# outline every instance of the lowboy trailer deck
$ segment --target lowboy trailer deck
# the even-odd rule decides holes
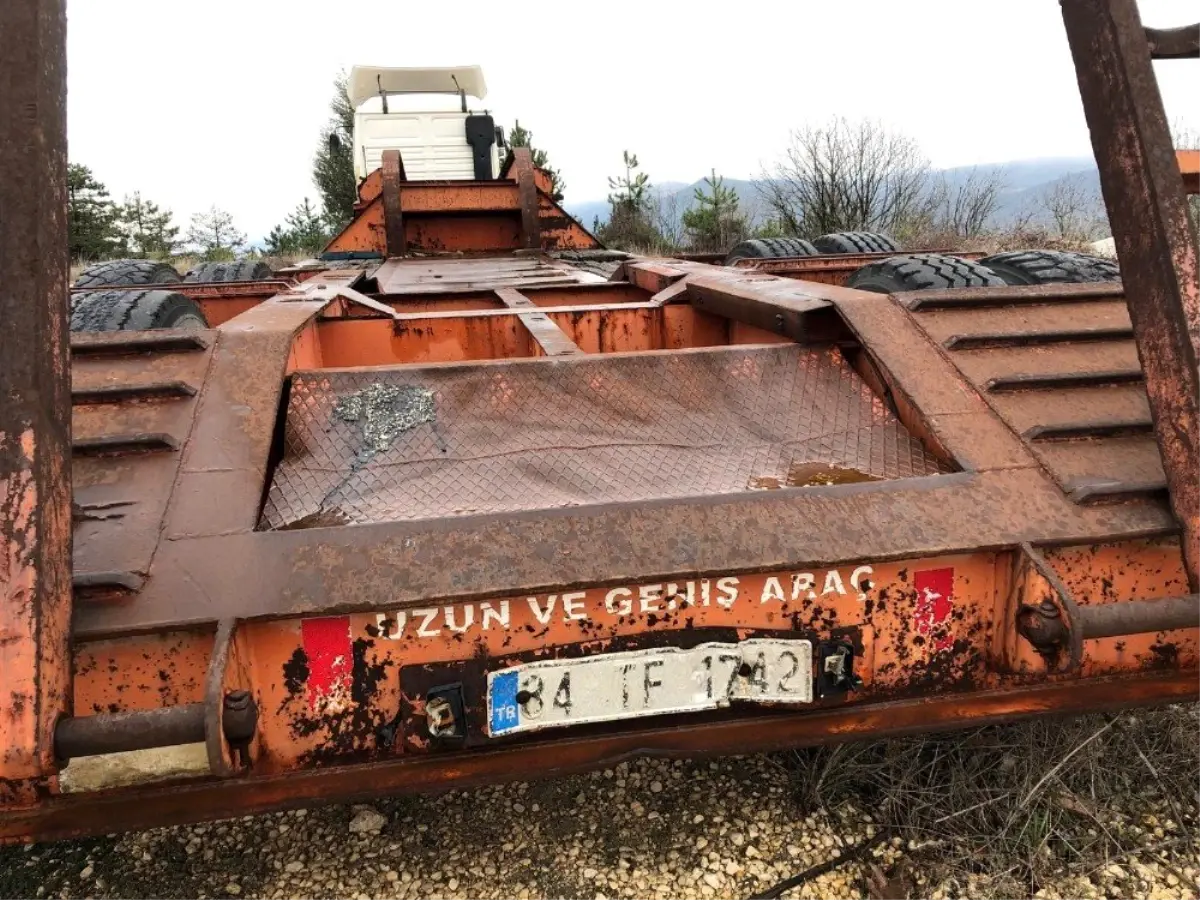
[[[30,841],[194,821],[309,804],[579,771],[641,754],[735,753],[959,727],[1026,716],[1195,700],[1198,679],[1196,251],[1149,53],[1196,54],[1194,35],[1143,31],[1132,0],[1062,0],[1125,277],[1123,283],[877,293],[696,261],[629,259],[606,281],[547,247],[528,171],[469,240],[453,227],[465,211],[427,212],[423,233],[476,244],[459,257],[412,258],[397,155],[383,155],[375,226],[354,235],[385,259],[307,274],[208,330],[66,334],[64,5],[58,0],[17,0],[0,13],[14,50],[0,60],[11,93],[0,99],[0,242],[6,346],[0,357],[0,576],[0,841]],[[113,755],[186,748],[191,762],[128,784],[104,780]],[[440,185],[442,204],[466,203],[453,185]]]

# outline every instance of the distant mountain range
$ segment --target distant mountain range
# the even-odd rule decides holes
[[[1003,171],[1006,185],[1000,196],[994,218],[996,226],[1001,227],[1056,182],[1064,178],[1080,176],[1089,189],[1099,191],[1098,173],[1094,161],[1088,157],[1068,157],[1018,160],[1002,163],[950,168],[934,172],[945,176],[951,187],[963,183],[975,169],[983,173],[996,169]],[[703,179],[692,183],[668,182],[652,185],[664,208],[669,208],[673,202],[676,215],[680,216],[693,204],[695,190],[704,186]],[[763,218],[767,211],[754,182],[750,180],[725,178],[723,183],[737,192],[740,207],[748,213],[753,221]],[[574,202],[567,200],[564,205],[567,211],[586,227],[591,228],[595,220],[606,222],[610,210],[607,200]]]

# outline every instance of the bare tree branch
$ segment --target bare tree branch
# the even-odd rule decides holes
[[[917,213],[927,199],[930,177],[929,163],[914,140],[886,129],[879,123],[866,120],[855,123],[838,116],[824,125],[807,127],[793,132],[784,157],[755,184],[761,197],[777,220],[795,234],[814,236],[829,232],[852,230],[891,231]]]

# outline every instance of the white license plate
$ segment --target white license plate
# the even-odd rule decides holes
[[[668,647],[597,655],[575,659],[538,661],[488,673],[487,685],[489,733],[495,736],[562,726],[620,720],[651,715],[700,711],[726,706],[733,701],[781,703],[812,703],[812,646],[808,640],[750,639],[735,643],[706,643],[690,649]]]

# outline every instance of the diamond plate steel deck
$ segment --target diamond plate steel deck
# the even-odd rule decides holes
[[[392,521],[730,493],[834,481],[903,478],[951,471],[911,436],[835,350],[769,346],[461,366],[304,372],[292,376],[284,455],[274,475],[260,527],[274,529]]]

